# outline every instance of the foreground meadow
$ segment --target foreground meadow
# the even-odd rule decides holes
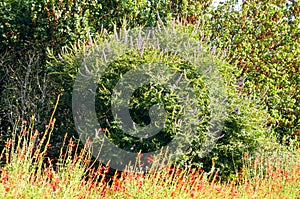
[[[205,172],[201,169],[194,169],[190,168],[182,169],[176,168],[166,165],[153,166],[146,174],[137,171],[134,166],[129,168],[123,173],[117,172],[109,178],[105,177],[109,171],[109,167],[91,167],[91,161],[90,156],[85,148],[73,155],[78,148],[76,143],[65,136],[65,144],[62,148],[59,159],[55,162],[47,157],[47,149],[49,145],[49,138],[55,122],[51,121],[41,137],[39,132],[32,130],[33,126],[26,127],[26,122],[22,123],[23,131],[19,136],[7,141],[4,149],[1,154],[1,160],[5,163],[0,170],[0,198],[282,198],[300,198],[300,149],[275,149],[268,153],[246,154],[242,157],[245,163],[243,167],[237,173],[236,178],[229,181],[222,180],[218,176],[218,172],[212,167],[211,171]]]

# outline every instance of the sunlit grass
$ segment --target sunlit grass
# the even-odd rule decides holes
[[[5,148],[1,154],[2,161],[5,161],[5,166],[0,169],[0,198],[198,198],[300,198],[300,151],[296,149],[288,151],[279,149],[275,150],[271,153],[259,153],[252,155],[245,154],[243,158],[245,161],[244,167],[238,172],[236,180],[227,182],[220,181],[216,172],[208,173],[203,172],[200,168],[196,169],[187,168],[182,170],[178,168],[174,168],[169,165],[154,167],[146,174],[139,172],[135,172],[134,166],[129,168],[124,172],[116,174],[109,183],[105,177],[108,169],[104,167],[94,168],[90,168],[91,157],[85,148],[73,155],[74,151],[78,150],[77,145],[73,140],[66,137],[65,144],[62,148],[58,161],[54,163],[45,156],[47,151],[50,136],[56,120],[52,119],[40,138],[40,132],[36,131],[32,122],[20,121],[21,130],[19,135],[7,141]]]

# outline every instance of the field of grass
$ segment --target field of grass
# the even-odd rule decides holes
[[[22,130],[19,136],[7,141],[4,149],[1,154],[1,160],[6,163],[0,170],[0,198],[281,198],[300,198],[300,150],[296,148],[294,149],[275,149],[268,153],[246,154],[242,157],[245,161],[244,167],[238,172],[235,179],[227,182],[221,181],[218,177],[218,172],[213,169],[209,172],[205,172],[200,169],[194,169],[188,168],[183,170],[166,165],[153,166],[146,174],[139,172],[134,167],[129,167],[126,171],[117,173],[108,180],[105,176],[110,168],[102,167],[95,168],[89,167],[91,161],[90,156],[84,148],[74,156],[72,152],[77,149],[77,144],[66,137],[65,144],[62,148],[59,159],[55,163],[46,156],[51,134],[55,121],[50,122],[42,136],[38,131],[34,130],[34,126],[24,121],[21,122]]]

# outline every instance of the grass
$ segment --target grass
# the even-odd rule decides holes
[[[91,159],[91,157],[85,148],[74,155],[74,151],[78,150],[77,146],[72,139],[65,139],[65,144],[62,148],[58,161],[54,163],[46,155],[49,144],[49,139],[54,126],[55,120],[51,119],[49,125],[47,125],[42,137],[38,131],[34,130],[34,125],[30,122],[23,121],[16,125],[21,127],[18,135],[7,141],[4,149],[1,154],[1,158],[6,164],[0,170],[0,198],[119,198],[156,198],[223,198],[300,198],[300,150],[296,148],[292,150],[275,149],[271,152],[251,155],[245,154],[243,158],[245,163],[244,166],[237,175],[235,180],[226,182],[220,181],[216,172],[206,173],[199,169],[186,169],[182,170],[168,166],[153,167],[146,175],[140,172],[135,172],[134,167],[130,167],[124,173],[116,173],[108,183],[105,176],[108,171],[106,167],[93,168],[89,167]],[[17,135],[17,131],[13,134]]]

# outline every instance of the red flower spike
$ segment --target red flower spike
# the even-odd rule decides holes
[[[50,120],[50,125],[52,125],[53,126],[55,122],[53,121],[55,120]]]
[[[149,163],[153,162],[153,157],[152,156],[148,156],[147,159],[147,163]]]

